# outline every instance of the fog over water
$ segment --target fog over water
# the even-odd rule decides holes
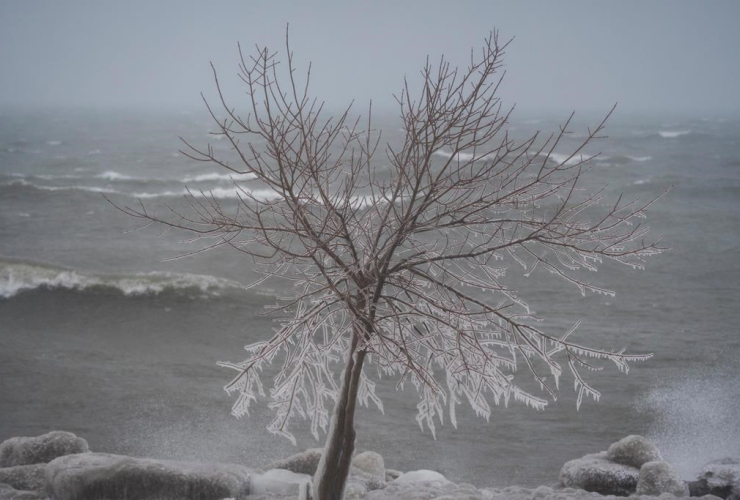
[[[601,450],[628,433],[647,434],[688,480],[707,460],[740,453],[740,284],[740,63],[740,1],[571,2],[320,2],[66,1],[0,1],[0,440],[62,428],[88,438],[94,451],[177,459],[237,462],[256,467],[297,451],[288,441],[265,432],[272,414],[265,399],[257,403],[252,417],[238,420],[229,413],[234,399],[222,390],[232,375],[215,362],[243,360],[242,345],[266,338],[275,324],[259,312],[275,301],[276,285],[246,292],[241,285],[255,279],[254,267],[239,253],[218,250],[187,259],[165,260],[193,249],[155,228],[131,234],[137,222],[115,210],[102,195],[124,205],[142,201],[154,209],[183,203],[185,189],[212,194],[227,208],[239,203],[239,178],[182,156],[178,135],[201,147],[209,140],[220,154],[231,147],[217,136],[198,94],[216,98],[209,61],[215,64],[229,101],[237,106],[244,97],[237,75],[237,41],[249,52],[256,43],[283,51],[287,23],[299,70],[312,61],[313,93],[335,111],[356,98],[356,111],[363,113],[371,98],[385,140],[398,143],[404,139],[392,98],[408,76],[412,89],[427,54],[435,61],[443,54],[461,66],[492,28],[499,28],[501,40],[517,37],[506,51],[503,106],[518,105],[508,128],[516,138],[555,131],[573,109],[579,114],[555,155],[571,152],[615,102],[619,103],[602,139],[587,152],[604,154],[593,162],[584,187],[646,200],[673,186],[672,192],[649,209],[648,223],[671,249],[638,272],[604,265],[592,279],[617,293],[616,297],[581,294],[546,275],[534,277],[522,294],[553,331],[564,332],[581,319],[580,340],[591,346],[656,353],[650,362],[635,364],[627,376],[610,366],[590,379],[603,396],[598,404],[590,400],[577,412],[571,378],[564,378],[559,399],[541,413],[518,405],[495,408],[489,424],[461,405],[459,429],[445,424],[435,439],[415,423],[417,392],[395,392],[395,380],[379,382],[386,415],[363,407],[358,416],[358,450],[377,449],[392,469],[438,469],[451,479],[486,486],[553,484],[564,461]],[[318,446],[304,421],[295,423],[299,449]]]
[[[453,4],[446,2],[308,2],[226,1],[214,3],[187,1],[85,2],[61,1],[0,2],[0,105],[123,106],[198,106],[198,92],[213,93],[208,61],[213,61],[229,83],[236,83],[237,40],[250,49],[256,42],[276,49],[283,46],[286,23],[290,23],[293,48],[302,67],[314,62],[314,91],[337,108],[355,98],[363,107],[370,98],[384,108],[393,104],[391,94],[400,90],[403,75],[415,77],[427,54],[434,60],[444,53],[456,64],[464,64],[471,47],[477,47],[490,29],[499,28],[502,38],[518,37],[507,52],[506,67],[508,73],[501,93],[506,103],[517,103],[523,110],[591,110],[600,113],[618,100],[621,112],[724,113],[740,110],[740,95],[734,90],[740,78],[737,51],[740,46],[740,3],[734,1],[518,2],[470,1]]]

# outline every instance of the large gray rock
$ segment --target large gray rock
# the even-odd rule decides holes
[[[715,495],[723,499],[734,498],[740,499],[740,459],[728,457],[722,459],[713,461],[704,466],[697,481],[689,483],[689,486],[692,496],[699,496],[709,494]]]
[[[605,495],[627,496],[635,492],[639,476],[639,469],[631,466],[615,463],[607,459],[607,452],[601,452],[596,454],[591,454],[565,463],[560,472],[559,480],[562,486],[568,488],[576,488]]]
[[[98,500],[105,499],[128,500],[218,500],[225,498],[244,499],[249,493],[251,471],[244,467],[232,464],[211,464],[154,460],[99,453],[88,453],[60,457],[48,464],[46,472],[47,492],[56,500]]]
[[[263,470],[280,469],[286,470],[300,474],[306,474],[311,476],[315,475],[323,450],[320,448],[312,448],[286,458],[274,462],[264,467]]]
[[[630,435],[611,445],[608,449],[607,454],[607,458],[616,463],[630,466],[640,469],[644,463],[654,461],[662,461],[663,459],[657,447],[651,442],[642,436],[636,435]]]
[[[89,452],[88,444],[86,440],[68,432],[55,431],[35,437],[16,437],[8,439],[0,444],[0,467],[9,467],[42,463],[47,463],[58,457],[73,454]]]
[[[681,497],[685,497],[689,496],[689,490],[687,485],[681,478],[676,470],[669,463],[662,461],[654,461],[646,463],[641,467],[636,492],[639,495],[645,495],[658,496],[664,493],[669,493],[675,496]]]
[[[366,451],[355,456],[352,460],[351,465],[369,474],[378,478],[382,481],[385,481],[386,474],[383,457],[378,453],[371,451]]]
[[[41,493],[33,491],[18,490],[6,484],[0,483],[0,500],[41,500],[45,497]]]
[[[0,483],[4,483],[18,490],[28,490],[43,491],[45,484],[45,476],[46,464],[33,464],[4,468],[0,468]]]

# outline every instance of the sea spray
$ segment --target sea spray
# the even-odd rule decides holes
[[[740,363],[736,363],[734,367],[710,368],[671,381],[662,387],[651,390],[637,405],[638,410],[650,415],[652,422],[647,435],[660,449],[665,459],[674,466],[685,480],[694,480],[703,466],[710,461],[728,456],[740,457]]]

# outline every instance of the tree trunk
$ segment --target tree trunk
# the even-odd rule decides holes
[[[314,500],[342,500],[345,488],[355,444],[354,416],[356,404],[356,400],[364,358],[367,353],[363,350],[355,353],[359,336],[356,331],[352,341],[340,388],[339,398],[335,406],[324,450],[314,477]]]

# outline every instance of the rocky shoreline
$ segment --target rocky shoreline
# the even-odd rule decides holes
[[[41,436],[11,438],[0,444],[0,500],[236,500],[309,499],[311,479],[318,465],[322,449],[309,449],[260,468],[252,468],[241,465],[168,461],[91,452],[86,440],[67,432],[55,431]],[[642,436],[628,436],[610,446],[608,450],[567,462],[561,470],[558,484],[531,489],[514,486],[500,489],[453,483],[437,472],[425,470],[403,472],[385,468],[383,457],[370,450],[354,456],[345,494],[346,500],[527,500],[616,499],[628,497],[643,500],[700,497],[706,500],[740,500],[740,460],[732,458],[717,460],[706,465],[697,479],[686,483],[663,458],[656,446]]]

